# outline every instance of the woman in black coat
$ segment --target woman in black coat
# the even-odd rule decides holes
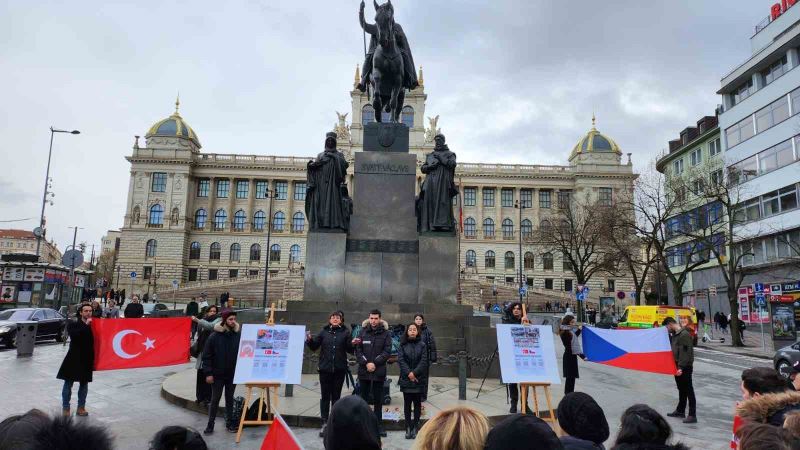
[[[329,323],[315,336],[307,334],[306,342],[309,348],[313,351],[320,349],[318,370],[321,390],[320,410],[323,426],[319,436],[324,436],[326,426],[331,406],[340,398],[344,380],[348,370],[347,353],[353,353],[352,340],[350,330],[342,323],[343,317],[339,311],[331,313],[329,317]]]
[[[87,416],[85,405],[88,389],[88,383],[92,381],[94,358],[93,336],[90,324],[92,320],[92,304],[85,303],[80,306],[78,320],[68,322],[67,329],[70,339],[70,346],[57,375],[57,379],[65,380],[62,390],[62,413],[66,416],[70,416],[70,406],[71,392],[74,382],[79,382],[77,416]]]
[[[438,358],[435,340],[432,332],[425,321],[424,317],[421,313],[415,314],[414,323],[419,327],[421,340],[424,342],[427,348],[427,353],[429,365],[437,361]],[[427,400],[428,386],[428,377],[426,377],[422,399],[423,403]]]
[[[400,369],[400,377],[398,382],[404,398],[404,412],[406,427],[406,439],[414,439],[418,431],[421,414],[421,399],[427,384],[429,364],[428,357],[428,350],[422,338],[419,327],[415,323],[407,325],[398,354],[398,362]],[[414,410],[414,421],[411,420],[411,410],[413,404]]]
[[[579,337],[582,330],[575,326],[575,317],[571,315],[566,315],[562,320],[559,334],[564,346],[564,350],[562,363],[563,374],[566,380],[565,387],[565,395],[574,391],[575,381],[579,377],[577,357],[585,358],[582,349]]]

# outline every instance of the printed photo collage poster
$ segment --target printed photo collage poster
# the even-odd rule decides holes
[[[245,324],[242,327],[240,343],[234,378],[234,383],[267,383],[300,384],[305,340],[305,326],[284,325]]]
[[[502,383],[542,383],[561,384],[556,357],[552,327],[539,325],[498,324],[496,328]]]

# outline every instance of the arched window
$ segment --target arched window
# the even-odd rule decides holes
[[[414,109],[410,106],[406,106],[402,108],[401,117],[401,122],[409,128],[412,128],[414,124]]]
[[[515,256],[513,252],[509,251],[505,253],[505,259],[504,257],[505,265],[505,269],[514,269],[515,267]]]
[[[524,268],[527,269],[534,269],[534,254],[531,252],[526,252],[524,255]]]
[[[464,236],[470,238],[474,238],[476,234],[476,223],[475,218],[469,217],[464,220]]]
[[[151,239],[147,241],[146,246],[146,252],[145,257],[147,258],[151,258],[156,256],[157,252],[157,241],[153,239]]]
[[[290,263],[293,262],[299,262],[300,260],[300,252],[301,250],[299,245],[295,244],[290,247],[290,253],[289,257],[290,259]]]
[[[487,218],[483,220],[484,238],[489,239],[493,239],[494,237],[494,223],[493,219],[489,218]]]
[[[259,244],[252,244],[250,248],[250,258],[249,256],[250,261],[260,261],[261,252],[261,248]]]
[[[233,225],[235,231],[243,231],[245,226],[246,216],[245,212],[242,210],[240,210],[235,213]]]
[[[495,260],[496,256],[494,251],[488,250],[485,254],[485,268],[495,268]]]
[[[375,121],[374,107],[373,109],[372,105],[366,104],[362,109],[362,125],[365,125],[371,122]]]
[[[544,218],[540,220],[540,229],[543,231],[549,231],[551,226],[551,220],[546,218]]]
[[[473,250],[468,250],[466,253],[466,267],[476,267],[476,252]]]
[[[543,254],[542,255],[542,261],[543,269],[546,270],[553,270],[553,257],[552,253],[548,252]]]
[[[205,225],[207,218],[207,214],[206,210],[201,208],[196,211],[194,220],[195,226],[195,228],[199,229],[203,229]]]
[[[527,219],[523,219],[521,223],[520,231],[524,239],[529,239],[532,237],[532,233],[533,229],[531,221]]]
[[[217,242],[211,243],[209,255],[209,260],[220,260],[221,249],[221,245]]]
[[[273,244],[270,248],[270,252],[269,259],[270,257],[270,262],[280,262],[281,254],[281,252],[280,245],[277,244]]]
[[[297,233],[302,233],[304,230],[304,214],[301,212],[297,212],[293,215],[292,224],[292,232]]]
[[[231,245],[230,250],[230,256],[229,260],[232,262],[236,262],[240,261],[241,246],[237,243],[235,243]]]
[[[254,231],[263,231],[265,226],[266,220],[266,215],[263,211],[259,210],[254,214],[253,223],[253,227]]]
[[[273,231],[280,232],[284,231],[285,223],[285,215],[284,213],[279,211],[274,214],[273,225]]]
[[[214,230],[224,230],[227,219],[227,215],[225,209],[220,209],[215,212],[214,221]]]
[[[503,220],[502,225],[503,238],[506,239],[513,239],[514,235],[514,228],[513,221],[508,218]]]
[[[161,225],[163,222],[163,214],[164,208],[159,204],[154,204],[150,209],[148,224],[153,225]]]
[[[199,242],[192,242],[190,246],[189,259],[193,260],[197,260],[201,257],[200,256],[201,247]]]

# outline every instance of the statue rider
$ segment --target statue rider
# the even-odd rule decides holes
[[[402,55],[405,73],[403,79],[403,87],[409,90],[411,90],[419,86],[412,55],[408,41],[404,32],[399,23],[395,22],[394,27],[395,38],[396,44]],[[365,4],[363,0],[360,5],[359,18],[362,29],[371,36],[370,39],[369,49],[364,60],[362,77],[356,88],[362,92],[365,91],[372,69],[373,56],[377,45],[377,28],[375,24],[370,24],[365,21],[364,12]],[[388,7],[393,15],[393,7],[390,0],[388,0]],[[379,5],[373,0],[376,11]]]

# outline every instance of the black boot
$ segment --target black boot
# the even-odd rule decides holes
[[[409,440],[412,439],[413,439],[412,429],[412,425],[411,424],[407,424],[406,427],[405,439]]]
[[[517,412],[517,406],[516,402],[512,402],[510,407],[509,409],[509,413],[512,414],[516,414]]]
[[[214,424],[213,422],[209,422],[207,425],[207,426],[203,433],[206,435],[208,435],[213,434],[214,430]]]
[[[414,439],[416,438],[419,431],[420,426],[420,422],[418,418],[417,421],[416,419],[412,428],[412,439]]]

